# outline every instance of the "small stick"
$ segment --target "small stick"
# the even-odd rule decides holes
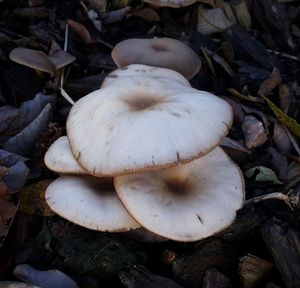
[[[297,197],[283,194],[284,193],[279,192],[275,192],[269,194],[255,197],[251,199],[245,201],[245,205],[258,203],[259,202],[267,200],[278,200],[283,201],[290,207],[293,211],[295,206],[296,208],[298,200]]]

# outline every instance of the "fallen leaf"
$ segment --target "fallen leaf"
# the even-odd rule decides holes
[[[267,103],[270,108],[273,112],[278,120],[288,128],[293,134],[299,138],[300,138],[300,126],[298,122],[294,119],[285,114],[281,109],[277,107],[274,103],[264,96],[262,96]]]
[[[271,169],[267,167],[262,166],[259,166],[251,168],[250,169],[246,171],[245,176],[249,178],[255,177],[254,178],[256,183],[257,182],[261,182],[278,185],[283,184],[277,177],[274,171]]]
[[[242,125],[242,129],[244,134],[245,139],[245,143],[246,145],[249,149],[258,147],[264,144],[268,139],[268,137],[266,133],[263,125],[262,122],[255,118],[254,116],[250,115],[246,115],[244,119],[244,121]]]
[[[41,216],[52,216],[56,214],[50,209],[45,200],[45,192],[48,186],[52,181],[53,180],[43,180],[34,184],[24,187],[20,192],[20,199],[19,210],[24,213],[33,214]]]
[[[48,103],[44,108],[40,114],[26,127],[19,133],[11,138],[3,145],[3,149],[7,151],[15,153],[20,155],[27,156],[31,153],[32,154],[35,142],[40,133],[46,130],[49,123],[51,110],[52,109],[51,104]]]
[[[285,129],[281,124],[275,123],[274,124],[274,128],[273,135],[272,139],[273,139],[275,145],[279,152],[286,154],[290,152],[292,145],[286,130]]]
[[[20,190],[24,185],[26,180],[29,173],[29,169],[28,168],[25,164],[24,162],[24,158],[18,155],[8,152],[4,150],[0,150],[0,166],[4,166],[6,170],[5,175],[1,175],[1,177],[7,187],[11,193],[14,193]]]
[[[89,44],[93,42],[90,34],[86,28],[81,24],[71,19],[68,19],[68,24],[71,30],[78,35],[85,44]]]
[[[258,91],[258,95],[262,95],[265,96],[269,95],[276,86],[280,85],[282,81],[281,76],[279,71],[275,66],[272,72],[268,78],[261,84]]]
[[[224,12],[221,8],[207,9],[202,8],[204,7],[199,6],[198,8],[198,12],[197,31],[198,31],[206,35],[211,34],[218,32],[220,32],[219,33],[232,26],[234,23],[228,19],[228,18]]]
[[[78,288],[77,283],[68,276],[62,272],[58,270],[52,270],[40,271],[26,264],[21,264],[16,266],[13,272],[16,277],[32,285],[36,285],[45,288]]]
[[[11,106],[4,106],[0,107],[0,133],[3,137],[3,135],[13,135],[17,133],[25,127],[35,119],[41,112],[45,106],[49,103],[55,103],[56,99],[55,95],[46,95],[42,93],[38,93],[32,100],[25,101],[20,108],[16,108]]]
[[[133,16],[141,18],[146,21],[149,22],[160,22],[160,17],[158,13],[154,10],[148,7],[141,9],[136,9],[132,10],[129,16]]]

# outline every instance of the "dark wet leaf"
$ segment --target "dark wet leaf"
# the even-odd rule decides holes
[[[24,185],[26,180],[29,173],[29,169],[27,167],[24,163],[24,158],[18,155],[8,152],[4,150],[0,150],[0,166],[4,166],[7,170],[4,176],[2,176],[4,182],[8,188],[10,192],[14,193],[15,192],[19,191]]]
[[[258,167],[254,167],[247,170],[245,174],[246,177],[250,178],[254,177],[255,182],[261,182],[278,185],[283,184],[277,177],[274,171],[267,167],[261,166],[256,166]]]
[[[34,120],[48,103],[54,103],[56,99],[55,95],[46,95],[42,93],[38,93],[32,100],[25,101],[20,108],[15,108],[11,106],[4,106],[0,107],[0,135],[13,135],[18,132]]]
[[[45,288],[78,288],[77,283],[68,276],[62,272],[58,270],[54,270],[40,271],[26,264],[22,264],[15,267],[14,272],[15,276],[29,284]]]
[[[265,69],[269,71],[272,71],[275,65],[270,53],[267,50],[261,42],[257,40],[248,33],[238,25],[234,25],[233,27],[229,28],[226,32],[226,36],[228,40],[232,42],[235,52],[238,56],[239,59],[248,63],[251,65],[260,67]]]
[[[51,110],[51,104],[47,104],[39,115],[25,128],[19,133],[8,140],[3,147],[7,151],[22,155],[27,156],[33,152],[34,145],[38,137],[41,132],[45,131],[49,123]]]
[[[287,132],[285,128],[280,124],[276,123],[274,123],[274,128],[273,135],[272,139],[273,139],[275,145],[279,152],[284,153],[289,153],[291,149],[292,145]]]
[[[269,147],[267,151],[272,155],[272,166],[274,170],[279,177],[279,179],[283,181],[284,182],[286,181],[288,172],[288,162],[286,156],[279,153],[275,148],[271,147]]]

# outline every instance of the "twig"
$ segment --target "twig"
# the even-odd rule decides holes
[[[67,93],[63,88],[64,80],[64,73],[65,69],[63,67],[61,70],[60,84],[60,88],[61,94],[70,104],[74,105],[76,103],[73,100]],[[69,28],[68,23],[66,23],[64,47],[64,51],[67,51],[68,47],[68,30],[69,32],[68,26]]]
[[[285,58],[296,61],[300,61],[300,58],[296,56],[281,52],[269,49],[267,49],[267,51],[276,55],[278,55],[284,58]]]
[[[275,192],[269,194],[256,197],[253,198],[246,201],[245,200],[245,205],[252,204],[267,200],[278,200],[283,201],[291,208],[289,209],[295,210],[293,209],[297,206],[298,200],[297,196],[289,195],[290,193],[287,194],[287,195],[280,192]]]
[[[238,91],[233,88],[228,88],[228,91],[234,96],[240,99],[245,100],[250,102],[259,103],[263,103],[263,100],[250,95],[248,96],[242,94],[238,92]]]

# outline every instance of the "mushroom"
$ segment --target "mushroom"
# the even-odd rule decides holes
[[[208,237],[220,231],[230,225],[234,220],[236,215],[236,211],[241,208],[244,201],[244,184],[242,175],[240,170],[220,147],[218,147],[203,157],[187,164],[159,171],[138,173],[130,175],[118,176],[114,178],[115,187],[122,202],[132,216],[146,229],[158,235],[177,241],[185,241],[183,242],[196,241]]]
[[[137,76],[133,78],[123,76],[115,84],[93,92],[82,98],[72,107],[67,120],[67,133],[72,153],[81,166],[91,174],[97,176],[112,176],[150,170],[157,170],[189,162],[206,154],[218,145],[227,133],[233,118],[231,107],[223,100],[207,92],[197,90],[170,79],[156,79],[148,77]]]
[[[90,176],[65,175],[58,178],[48,186],[45,197],[47,202],[51,209],[59,215],[78,225],[94,230],[109,232],[120,232],[127,231],[139,228],[140,226],[128,213],[120,201],[113,187],[112,178],[98,178]]]
[[[59,45],[54,42],[52,44],[52,48],[50,52],[49,56],[44,52],[27,48],[21,47],[16,48],[11,51],[9,55],[10,60],[20,64],[34,69],[38,71],[47,72],[51,77],[55,77],[56,71],[70,64],[76,60],[74,56],[63,50],[59,46]]]
[[[40,71],[44,72],[49,73],[52,78],[55,74],[55,68],[51,61],[50,62],[49,58],[44,52],[36,50],[26,48],[22,47],[19,47],[12,50],[9,55],[9,58],[13,61],[20,64],[34,69]]]
[[[114,61],[119,68],[132,64],[141,64],[171,69],[180,73],[188,79],[191,78],[199,72],[201,65],[201,61],[197,54],[190,48],[181,42],[171,38],[163,38],[141,39],[134,38],[125,40],[117,44],[112,51],[112,57]]]
[[[62,136],[55,141],[50,147],[46,153],[44,159],[45,165],[51,170],[58,173],[73,174],[79,174],[83,175],[88,174],[78,163],[75,159],[71,151],[69,143],[67,136]]]
[[[162,78],[172,79],[177,81],[184,85],[191,87],[189,86],[191,86],[188,80],[179,73],[173,70],[165,68],[162,68],[145,65],[139,64],[133,64],[126,66],[116,70],[110,73],[104,80],[101,85],[101,88],[105,87],[112,84],[116,80],[117,80],[121,77],[127,76],[131,77],[136,76],[143,76],[157,78],[161,79]]]
[[[155,5],[161,7],[167,7],[178,8],[188,6],[198,1],[196,0],[143,0],[143,2],[144,2]]]

